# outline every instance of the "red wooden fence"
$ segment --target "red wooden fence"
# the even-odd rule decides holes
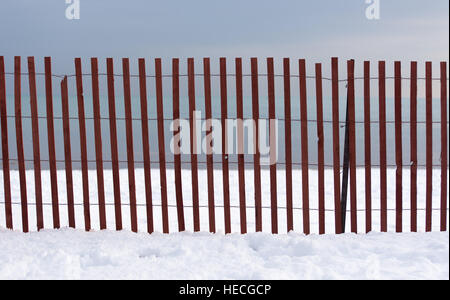
[[[192,206],[184,205],[181,153],[174,153],[173,165],[178,231],[186,231],[184,207],[193,207],[193,231],[206,230],[200,227],[202,218],[208,218],[209,232],[217,232],[216,208],[224,207],[224,233],[232,233],[232,191],[237,190],[240,232],[244,234],[248,231],[247,208],[255,210],[255,231],[263,231],[264,208],[270,208],[271,233],[279,233],[279,209],[286,209],[286,231],[296,230],[294,211],[301,204],[303,234],[311,234],[311,212],[317,211],[318,234],[326,233],[326,211],[334,211],[335,233],[342,233],[341,194],[341,153],[340,130],[342,122],[340,118],[340,82],[347,83],[350,178],[350,230],[358,233],[359,211],[364,211],[365,233],[373,230],[373,213],[379,211],[381,232],[388,231],[388,195],[387,169],[387,124],[394,124],[395,144],[395,181],[395,231],[402,233],[405,210],[410,212],[410,231],[418,231],[418,210],[424,210],[424,231],[433,230],[433,211],[440,211],[440,231],[447,231],[448,171],[447,62],[440,63],[440,77],[432,78],[432,62],[425,63],[425,78],[418,78],[418,62],[411,62],[409,78],[403,78],[401,62],[394,62],[393,91],[386,91],[386,62],[379,61],[377,77],[371,77],[371,62],[365,61],[363,65],[363,78],[356,77],[354,60],[347,61],[345,79],[341,79],[337,57],[331,60],[331,78],[322,76],[322,64],[316,64],[311,83],[315,85],[316,121],[307,117],[308,77],[306,59],[298,60],[298,75],[291,75],[289,58],[283,59],[283,77],[285,161],[271,164],[269,170],[270,207],[264,206],[262,200],[261,155],[259,147],[254,147],[253,162],[244,162],[244,96],[243,77],[249,75],[250,83],[254,145],[259,145],[260,119],[259,79],[262,75],[267,79],[268,119],[276,119],[276,76],[273,57],[266,60],[267,74],[258,74],[258,59],[250,59],[250,74],[243,74],[243,60],[236,57],[234,74],[227,73],[227,59],[219,59],[219,74],[212,74],[210,58],[203,58],[203,75],[206,127],[207,215],[201,214],[198,168],[198,155],[196,129],[196,76],[193,57],[187,60],[188,105],[189,109]],[[122,75],[115,74],[113,58],[106,59],[107,74],[99,74],[97,57],[91,59],[91,74],[97,193],[95,200],[90,198],[85,104],[81,58],[75,58],[75,75],[61,76],[52,74],[51,57],[44,58],[45,95],[51,203],[43,203],[42,175],[37,92],[35,62],[34,57],[28,57],[29,96],[31,113],[36,224],[38,231],[44,228],[44,205],[52,205],[53,228],[60,228],[60,201],[58,192],[55,130],[52,85],[54,78],[63,78],[60,83],[67,209],[69,227],[76,227],[75,193],[70,126],[70,111],[69,78],[75,77],[81,160],[82,201],[85,230],[92,230],[91,206],[98,205],[100,230],[107,228],[101,121],[99,76],[106,75],[112,171],[115,224],[117,230],[123,229],[119,168],[119,153],[116,118],[115,77],[122,76],[123,84],[126,137],[126,155],[131,231],[139,232],[137,185],[134,154],[131,77],[139,77],[140,120],[141,125],[147,233],[155,232],[154,195],[151,186],[151,149],[159,152],[159,159],[155,163],[159,169],[162,231],[169,234],[169,207],[165,141],[163,77],[172,77],[173,120],[180,119],[180,75],[178,59],[172,59],[172,75],[163,75],[161,59],[155,59],[155,75],[147,75],[145,59],[138,59],[139,75],[131,75],[129,58],[122,59]],[[21,58],[14,57],[14,73],[5,72],[5,58],[0,56],[0,104],[2,148],[3,201],[6,227],[13,230],[13,204],[20,204],[21,211],[22,231],[29,232],[29,218],[26,175],[26,159],[24,153],[23,132]],[[229,117],[228,100],[228,79],[231,75],[235,79],[237,134],[237,164],[239,188],[230,184],[230,161],[228,155],[226,121]],[[221,163],[213,160],[212,143],[212,99],[213,87],[210,80],[215,76],[219,78],[220,110],[222,148]],[[410,209],[404,209],[403,178],[403,156],[402,131],[405,123],[410,125]],[[440,86],[440,165],[433,166],[433,83],[436,79]],[[423,79],[425,84],[425,137],[419,137],[425,144],[426,165],[418,165],[418,81]],[[363,97],[364,153],[357,153],[355,81],[363,80]],[[149,132],[148,91],[147,78],[154,78],[156,86],[157,141],[151,140]],[[374,122],[379,126],[379,195],[373,192],[372,174],[373,170],[371,131]],[[365,193],[365,208],[358,208],[357,189],[357,155],[364,155]],[[326,207],[325,182],[325,167],[331,168],[333,173],[334,207]],[[20,203],[13,202],[10,161],[17,161],[20,187]],[[310,169],[312,165],[317,166],[318,182],[317,209],[311,208]],[[402,87],[405,80],[409,80],[410,115],[408,121],[402,121]],[[222,171],[223,205],[216,203],[214,166],[220,164]],[[418,208],[418,169],[425,166],[425,208]],[[7,115],[7,75],[13,75],[14,115]],[[16,158],[10,158],[8,118],[15,118]],[[440,167],[440,207],[433,207],[433,179],[437,170],[432,167]],[[293,168],[296,164],[301,166],[301,198],[293,193]],[[285,206],[280,203],[279,180],[277,168],[285,166]],[[254,195],[249,204],[246,188],[250,183],[246,178],[246,165],[252,164]],[[301,135],[300,165],[293,163],[293,135]],[[394,121],[387,120],[386,92],[394,95]],[[324,104],[323,81],[331,82],[331,102]],[[291,94],[291,78],[298,78],[299,98],[294,100]],[[300,119],[296,120],[291,115],[291,101],[299,101]],[[317,165],[309,162],[308,147],[317,147]],[[378,101],[379,117],[376,121],[371,115],[371,101]],[[317,141],[312,140],[307,128],[312,121],[317,127]],[[328,146],[332,151],[333,165],[325,165],[324,153]],[[324,140],[324,123],[331,123],[332,140]],[[324,121],[324,105],[331,105],[332,121]],[[378,85],[378,100],[371,96],[372,82],[376,78]],[[277,151],[275,141],[269,137],[270,154]],[[295,132],[291,126],[293,121],[299,121],[300,132]],[[179,124],[175,122],[173,130],[175,138],[180,131]],[[379,201],[379,209],[374,208],[375,201]],[[270,122],[269,131],[276,130]],[[159,146],[153,149],[155,141]]]

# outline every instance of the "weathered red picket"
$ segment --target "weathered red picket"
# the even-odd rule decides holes
[[[432,175],[433,171],[432,150],[432,91],[432,62],[426,62],[426,69],[425,73],[426,79],[426,85],[425,89],[426,97],[425,101],[426,111],[426,141],[425,139],[426,147],[426,226],[425,231],[431,231],[432,227]]]
[[[268,85],[268,105],[269,127],[269,140],[270,156],[269,160],[270,168],[270,183],[271,205],[271,210],[272,232],[274,234],[278,233],[278,220],[277,187],[277,171],[276,160],[273,158],[276,157],[276,141],[272,139],[273,135],[272,132],[276,130],[273,126],[276,124],[272,124],[272,120],[275,120],[275,98],[274,65],[273,58],[267,58],[267,69],[268,77],[267,75]]]
[[[116,230],[122,230],[123,226],[122,225],[121,197],[120,190],[119,164],[118,157],[117,132],[116,121],[115,98],[114,75],[113,62],[113,58],[107,58],[107,74],[108,96],[109,118],[110,135],[111,153],[113,180],[114,200],[115,214]]]
[[[308,135],[307,102],[306,79],[306,63],[304,59],[300,59],[299,62],[299,75],[300,97],[300,109],[301,131],[301,152],[302,174],[302,201],[303,223],[303,230],[304,234],[310,234],[310,222],[309,199],[309,171],[308,162],[309,158],[308,145]]]
[[[156,98],[158,121],[158,136],[159,158],[160,179],[161,197],[163,232],[165,233],[169,233],[169,222],[168,209],[167,186],[166,163],[165,146],[164,123],[163,95],[162,78],[162,66],[160,58],[155,58],[155,69],[156,77],[155,75],[156,87]]]
[[[174,164],[175,186],[177,208],[178,228],[179,231],[185,231],[185,225],[184,212],[183,201],[182,186],[181,163],[181,156],[180,149],[176,148],[180,146],[180,141],[175,139],[179,138],[180,130],[180,125],[179,121],[180,117],[180,113],[179,82],[179,59],[175,58],[172,61],[172,86],[173,90],[172,94],[173,100],[173,109],[174,131],[174,143],[177,143],[174,153]]]
[[[365,167],[365,194],[366,216],[365,214],[366,222],[366,233],[372,231],[372,179],[371,172],[372,174],[371,165],[371,130],[370,103],[371,99],[370,76],[370,62],[365,60],[364,65],[364,129]]]
[[[417,232],[417,62],[411,62],[410,102],[410,139],[411,147],[410,145],[411,161],[411,170],[410,168],[411,184],[410,190],[411,198],[410,203],[411,209],[411,217],[410,215],[411,231],[413,232]]]
[[[254,182],[255,204],[255,226],[256,232],[262,231],[262,213],[261,190],[261,177],[260,156],[259,123],[259,106],[258,73],[258,63],[257,58],[251,58],[251,74],[252,96],[252,114],[254,126],[253,133],[253,138],[254,154],[253,158],[254,162]]]
[[[387,163],[386,152],[387,148],[386,141],[386,67],[384,61],[380,61],[378,66],[379,88],[379,132],[380,166],[380,218],[381,232],[387,232]]]
[[[448,124],[447,113],[447,62],[440,62],[440,77],[441,99],[440,98],[441,107],[440,105],[441,111],[441,187],[440,222],[440,231],[447,231],[447,208],[448,186],[448,145],[447,147],[448,139],[448,132],[447,128]]]
[[[198,169],[197,154],[199,150],[197,146],[197,139],[202,138],[197,136],[197,124],[195,112],[196,111],[195,94],[195,90],[194,59],[189,57],[188,62],[188,86],[189,108],[190,137],[191,168],[191,176],[193,212],[194,231],[200,231],[200,219],[199,202],[198,179]]]
[[[5,210],[6,228],[12,230],[13,228],[11,194],[10,166],[9,154],[8,135],[7,112],[6,84],[5,81],[5,72],[4,57],[0,55],[0,106],[1,128],[2,150],[2,160],[3,178],[4,188],[5,206]]]
[[[83,198],[84,217],[85,225],[85,230],[90,232],[91,228],[90,206],[89,189],[88,167],[87,158],[87,153],[86,130],[85,118],[84,97],[82,77],[81,59],[76,57],[75,62],[76,80],[77,92],[78,114],[79,124],[81,157],[82,178]],[[73,200],[69,204],[69,223],[72,222],[75,228],[75,221],[73,207]]]
[[[95,148],[96,156],[97,185],[97,191],[99,210],[100,229],[102,230],[107,229],[106,216],[105,194],[104,183],[103,160],[102,140],[101,125],[101,119],[99,93],[98,65],[98,58],[91,58],[91,66],[92,88],[93,107],[94,123]]]
[[[35,193],[37,225],[37,229],[40,230],[44,228],[43,206],[42,201],[42,193],[41,170],[40,145],[39,136],[39,131],[38,110],[37,106],[36,83],[35,66],[34,57],[28,57],[29,88],[30,92],[30,105],[32,120],[33,157],[34,171],[35,189]],[[73,219],[69,218],[69,226],[75,228],[74,217]],[[69,213],[72,207],[69,202]]]
[[[284,84],[284,101],[285,123],[285,155],[286,187],[286,206],[287,228],[287,232],[294,230],[293,221],[293,198],[292,175],[292,146],[291,129],[292,125],[291,110],[291,87],[290,82],[291,78],[290,73],[290,62],[289,58],[283,58],[283,68],[284,76],[283,74]]]
[[[146,74],[145,59],[141,57],[138,61],[139,73],[140,102],[141,116],[142,138],[143,153],[144,169],[145,191],[146,208],[147,226],[147,233],[154,233],[153,206],[152,198],[151,175],[150,155],[149,134],[148,118],[147,99],[147,93]]]
[[[338,235],[343,232],[342,223],[341,213],[341,209],[340,180],[340,152],[339,129],[339,86],[338,63],[338,58],[332,58],[332,112],[333,134],[333,159],[334,181],[335,222],[335,231]]]
[[[56,229],[60,228],[59,198],[58,197],[57,174],[56,162],[54,129],[53,100],[52,80],[51,61],[51,57],[45,57],[45,80],[46,102],[47,124],[48,141],[49,159],[50,170],[51,186],[52,201],[53,221],[53,227]]]
[[[224,209],[225,231],[227,233],[231,233],[231,222],[230,199],[229,176],[228,150],[227,139],[226,120],[228,116],[227,99],[227,83],[226,58],[220,58],[220,78],[221,116],[222,138],[222,159],[223,181],[223,195]]]
[[[125,111],[126,138],[127,152],[128,176],[129,201],[130,203],[131,230],[134,232],[138,231],[137,213],[136,198],[136,190],[135,177],[133,141],[132,120],[131,102],[130,79],[130,75],[129,58],[122,58],[123,78],[124,101]]]
[[[25,164],[24,151],[23,140],[22,117],[21,89],[21,56],[16,56],[14,60],[14,87],[15,109],[16,140],[17,148],[17,153],[19,170],[20,190],[21,198],[22,224],[22,228],[23,232],[29,232],[28,217],[28,204],[26,183]]]
[[[203,58],[204,74],[204,82],[205,104],[206,131],[206,143],[207,171],[208,193],[209,230],[210,232],[214,233],[216,232],[215,217],[214,186],[213,158],[212,151],[212,116],[211,93],[211,86],[210,63],[210,58]]]
[[[247,233],[247,221],[246,206],[245,183],[245,172],[244,149],[244,136],[243,119],[244,121],[243,112],[243,96],[242,79],[243,81],[242,72],[242,59],[237,57],[235,61],[236,73],[236,101],[237,119],[238,153],[238,167],[239,187],[240,217],[240,221],[241,233],[243,234]]]
[[[60,84],[61,92],[62,113],[63,129],[64,149],[65,163],[66,189],[68,208],[73,208],[74,198],[73,178],[72,167],[71,141],[70,136],[69,108],[67,79],[66,75]],[[69,219],[74,218],[74,212],[69,209],[68,212]],[[85,226],[87,231],[90,230],[90,224],[86,222]]]
[[[323,99],[322,76],[322,65],[319,63],[315,65],[316,89],[316,102],[317,124],[317,133],[318,139],[317,143],[318,151],[318,197],[319,219],[319,234],[325,234],[325,186],[324,177],[325,179],[324,170],[324,138],[323,115]]]

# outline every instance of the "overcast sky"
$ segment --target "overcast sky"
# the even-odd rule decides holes
[[[67,5],[64,0],[1,0],[0,5],[0,54],[11,59],[15,55],[40,57],[50,55],[58,63],[55,69],[62,72],[73,65],[72,57],[156,57],[169,58],[237,56],[247,57],[256,56],[260,57],[273,56],[277,58],[288,57],[297,58],[304,57],[316,61],[328,62],[331,56],[360,59],[417,60],[449,61],[449,0],[380,0],[381,15],[379,20],[367,20],[365,12],[367,5],[364,0],[302,0],[275,1],[271,0],[174,0],[160,1],[138,0],[123,1],[99,0],[80,0],[80,20],[67,20],[65,14]]]

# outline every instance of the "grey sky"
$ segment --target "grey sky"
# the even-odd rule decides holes
[[[370,59],[434,61],[449,60],[449,2],[445,0],[381,0],[381,19],[376,21],[367,20],[365,16],[366,0],[311,0],[307,1],[231,0],[226,1],[204,0],[179,0],[159,1],[137,0],[129,1],[81,0],[81,19],[69,21],[65,17],[65,0],[2,0],[0,4],[0,54],[10,58],[15,55],[32,55],[39,57],[51,55],[56,63],[54,72],[72,70],[72,57],[144,57],[181,58],[210,56],[214,58],[221,56],[234,57],[266,56],[299,58],[304,57],[316,61],[328,62],[331,55],[343,58]]]

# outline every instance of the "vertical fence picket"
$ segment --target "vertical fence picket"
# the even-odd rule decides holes
[[[364,65],[364,131],[365,163],[365,201],[366,209],[365,213],[366,221],[366,233],[372,231],[372,196],[371,163],[371,131],[370,102],[371,98],[370,91],[371,93],[370,82],[370,62],[365,60]]]
[[[29,80],[30,102],[30,107],[31,111],[33,144],[33,159],[34,169],[35,191],[36,211],[37,223],[37,229],[40,230],[44,228],[43,208],[42,199],[42,191],[41,170],[40,151],[39,130],[38,109],[37,104],[36,85],[35,70],[35,66],[34,57],[28,57],[28,72]]]
[[[426,62],[426,228],[425,228],[427,232],[432,230],[432,174],[433,170],[432,151],[432,125],[433,127],[432,120],[432,62]]]
[[[402,146],[402,103],[401,104],[402,93],[401,63],[397,61],[394,66],[395,80],[394,92],[395,96],[395,140],[396,174],[396,232],[402,232],[403,209],[402,180],[402,165],[403,163]]]
[[[208,197],[209,226],[209,232],[216,233],[215,218],[214,188],[213,156],[212,153],[212,122],[211,93],[211,86],[210,63],[210,58],[203,58],[204,76],[204,87],[205,107],[206,129],[206,148],[207,170]]]
[[[333,134],[333,159],[334,181],[334,189],[335,211],[335,231],[338,235],[343,232],[341,216],[340,189],[340,156],[339,123],[339,86],[338,63],[338,58],[332,58],[332,112]]]
[[[66,186],[67,200],[67,204],[72,204],[67,207],[73,207],[74,199],[73,181],[72,166],[71,144],[70,137],[69,109],[68,93],[67,80],[67,76],[65,76],[60,85],[61,91],[62,114],[63,128],[64,149],[65,163]],[[74,212],[68,209],[69,219],[74,218]],[[87,226],[85,230],[89,230]]]
[[[447,62],[440,62],[440,74],[441,104],[440,108],[441,110],[441,187],[440,228],[441,231],[447,231],[447,213],[448,179],[448,148],[447,144],[448,142],[447,119]]]
[[[308,140],[308,131],[307,106],[306,63],[304,59],[300,59],[299,62],[299,75],[300,97],[300,108],[301,130],[301,143],[302,177],[302,201],[303,223],[303,232],[306,234],[310,234],[310,222],[309,199],[309,183]]]
[[[349,151],[350,173],[350,191],[351,213],[351,232],[357,233],[357,194],[356,171],[356,149],[355,126],[355,103],[354,64],[354,60],[347,60],[348,88],[348,105],[349,127]]]
[[[284,84],[284,101],[285,123],[285,161],[286,183],[286,207],[287,229],[288,232],[293,230],[293,199],[292,176],[292,148],[291,129],[292,125],[291,112],[291,102],[290,71],[290,62],[289,58],[283,58],[283,68],[284,76],[283,74]]]
[[[324,139],[323,116],[323,98],[322,75],[322,65],[319,63],[315,65],[316,93],[316,102],[317,124],[317,133],[318,139],[317,143],[318,149],[318,197],[319,219],[319,234],[325,234],[325,203],[324,162]]]
[[[410,225],[411,232],[417,232],[417,62],[411,62],[411,68],[410,91],[410,128],[411,158],[410,179],[411,183],[410,190],[411,197],[410,202],[411,210],[410,219],[411,227]]]
[[[230,202],[229,179],[228,149],[227,140],[226,120],[228,116],[227,101],[227,83],[226,58],[220,58],[220,81],[221,103],[221,116],[222,138],[222,157],[223,179],[224,210],[225,226],[225,233],[231,233],[231,221]]]
[[[152,198],[151,175],[150,155],[149,136],[148,118],[147,97],[146,72],[145,61],[144,57],[138,60],[139,72],[140,102],[141,116],[142,138],[143,153],[144,169],[145,191],[146,206],[147,228],[147,233],[154,233],[153,208]]]
[[[57,174],[56,162],[55,153],[55,145],[53,113],[53,101],[51,63],[51,57],[45,57],[45,79],[46,101],[47,123],[48,140],[49,158],[50,171],[51,185],[52,203],[53,219],[53,226],[56,230],[60,228],[59,201],[58,197]]]
[[[116,230],[122,230],[122,221],[121,202],[119,168],[118,153],[117,136],[116,117],[115,102],[114,79],[113,58],[107,58],[107,75],[108,95],[109,117],[110,135],[112,168],[113,178],[114,201],[115,211],[115,216]]]
[[[244,121],[243,112],[243,93],[242,62],[242,58],[236,58],[235,62],[236,74],[236,100],[237,120],[238,152],[238,165],[239,189],[240,211],[240,219],[241,233],[243,234],[247,233],[247,226],[246,205],[245,182],[245,172],[244,149],[244,138],[243,119]]]
[[[14,86],[15,108],[16,137],[17,147],[17,153],[19,170],[20,186],[21,201],[22,217],[22,228],[23,232],[29,232],[28,217],[28,204],[27,197],[26,180],[25,167],[24,152],[23,141],[22,118],[21,88],[21,56],[16,56],[14,60]]]
[[[268,94],[268,105],[269,127],[269,139],[270,157],[269,161],[270,167],[270,183],[271,205],[271,210],[272,232],[274,234],[278,233],[278,218],[277,195],[277,179],[276,174],[277,170],[276,161],[274,158],[276,158],[276,141],[272,139],[273,135],[272,132],[275,130],[274,125],[276,124],[272,124],[272,120],[275,120],[275,100],[274,65],[273,58],[267,58],[267,66]]]
[[[188,86],[189,108],[190,134],[190,142],[191,164],[192,195],[193,211],[194,231],[200,231],[200,221],[199,202],[198,179],[198,169],[197,154],[199,150],[197,146],[197,139],[202,138],[197,136],[197,123],[195,111],[196,111],[195,96],[195,82],[194,59],[189,57],[188,62]]]
[[[183,204],[182,182],[181,167],[180,141],[179,139],[176,143],[174,151],[174,164],[175,186],[177,207],[178,227],[179,231],[185,231],[184,209]],[[172,76],[173,98],[173,108],[174,132],[174,139],[179,138],[180,132],[180,125],[179,121],[180,117],[180,111],[179,104],[180,106],[179,89],[179,59],[175,58],[172,61]]]
[[[156,95],[157,112],[158,120],[158,136],[159,158],[160,180],[162,213],[163,233],[169,233],[169,222],[168,209],[167,186],[166,164],[165,149],[164,120],[163,99],[162,72],[161,59],[156,57],[155,62],[155,67]]]
[[[77,93],[78,115],[79,126],[80,140],[80,145],[82,176],[83,200],[85,227],[86,232],[91,230],[90,204],[89,191],[88,164],[87,159],[86,129],[85,118],[84,97],[82,77],[82,72],[81,59],[76,57],[75,61],[76,81]],[[75,218],[74,214],[73,203],[69,203],[69,226],[75,227]],[[72,222],[73,226],[70,225]]]
[[[135,173],[134,160],[134,152],[133,141],[132,120],[131,97],[130,84],[129,58],[123,58],[122,61],[123,78],[124,100],[126,133],[127,153],[128,175],[129,198],[130,204],[131,230],[136,233],[138,230],[136,195]]]
[[[5,74],[4,57],[0,55],[0,105],[1,127],[2,151],[2,162],[3,178],[4,186],[5,206],[5,210],[6,228],[12,230],[13,228],[12,212],[11,193],[10,169],[9,158],[8,133],[7,114],[6,91]]]
[[[104,179],[103,164],[102,143],[101,122],[101,118],[99,98],[99,91],[98,68],[98,58],[91,58],[92,88],[93,105],[94,125],[95,144],[96,162],[97,184],[97,194],[99,207],[99,211],[100,229],[102,230],[107,229],[106,216],[105,200]]]
[[[259,108],[258,73],[258,63],[257,58],[251,58],[251,73],[252,95],[252,114],[254,127],[253,130],[253,135],[254,159],[254,180],[255,202],[255,222],[256,232],[262,231],[262,213],[261,190],[261,170],[260,166],[259,125]]]
[[[386,141],[386,70],[385,61],[380,61],[378,66],[379,78],[379,126],[380,167],[380,216],[381,232],[387,232],[387,176]]]

